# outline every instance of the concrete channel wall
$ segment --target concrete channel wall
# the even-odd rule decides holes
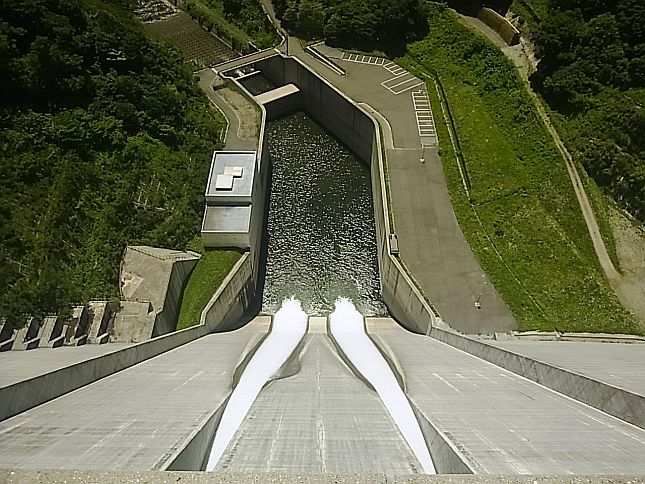
[[[190,471],[197,470],[201,471],[205,470],[209,456],[209,451],[212,447],[215,435],[228,401],[228,397],[209,417],[206,423],[195,431],[187,440],[186,445],[176,451],[174,455],[167,459],[163,467],[155,470],[174,471]]]

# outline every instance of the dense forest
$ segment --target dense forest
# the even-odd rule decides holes
[[[599,185],[606,187],[616,200],[642,222],[645,218],[645,2],[638,0],[593,1],[583,0],[549,0],[536,11],[546,12],[539,17],[537,26],[532,28],[532,39],[539,62],[538,71],[533,78],[534,86],[543,96],[553,110],[562,135],[576,159],[580,161]]]
[[[163,247],[182,248],[198,234],[203,201],[202,191],[210,154],[225,124],[205,102],[189,69],[174,50],[148,39],[130,13],[134,6],[127,0],[4,0],[0,1],[0,253],[0,315],[16,322],[21,315],[57,312],[71,303],[117,296],[118,264],[126,243],[150,244]]]
[[[281,18],[284,26],[299,35],[309,38],[323,38],[331,44],[367,50],[381,49],[387,51],[400,51],[409,41],[421,38],[427,33],[428,26],[426,14],[422,0],[341,0],[337,1],[327,0],[274,0],[277,15]]]

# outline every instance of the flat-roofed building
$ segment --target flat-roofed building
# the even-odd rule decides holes
[[[206,205],[202,228],[202,240],[205,247],[237,247],[245,249],[250,247],[250,233],[251,206],[216,206]]]
[[[236,247],[247,250],[250,246],[250,236],[253,193],[257,153],[253,151],[214,151],[205,193],[206,206],[201,230],[204,247]]]
[[[239,152],[231,151],[214,151],[205,196],[207,205],[250,205],[252,201],[253,182],[256,164],[256,151]]]

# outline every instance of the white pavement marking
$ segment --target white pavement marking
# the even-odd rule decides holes
[[[402,93],[418,87],[424,84],[422,80],[421,82],[420,80],[415,78],[416,81],[419,81],[412,85],[409,85],[403,88],[398,88],[394,90],[393,91],[394,94],[400,94]]]
[[[412,97],[417,125],[422,147],[432,146],[436,144],[436,132],[435,125],[427,94],[424,89],[421,89],[412,93]]]
[[[382,65],[385,63],[386,59],[383,58],[356,54],[343,53],[340,60],[351,62],[367,64],[376,65]]]

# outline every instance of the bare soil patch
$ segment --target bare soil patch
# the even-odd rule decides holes
[[[617,209],[612,209],[610,216],[610,223],[615,238],[616,250],[622,276],[612,283],[623,304],[639,318],[641,325],[645,330],[645,227],[630,219]]]

